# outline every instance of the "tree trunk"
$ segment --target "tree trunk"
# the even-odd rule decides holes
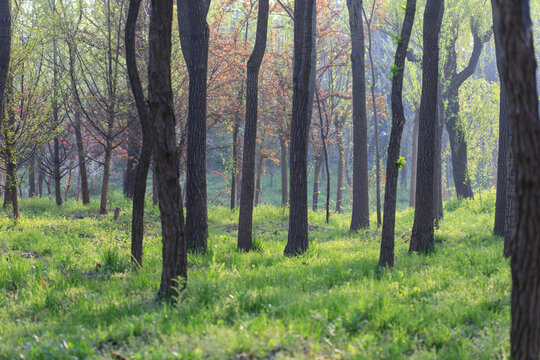
[[[38,166],[38,172],[37,191],[40,198],[43,196],[43,187],[44,177],[43,172]]]
[[[148,99],[149,117],[153,124],[153,147],[156,164],[155,168],[158,179],[159,193],[167,196],[159,196],[159,206],[161,215],[163,255],[161,283],[158,296],[165,297],[173,295],[185,287],[185,282],[187,278],[187,247],[184,231],[183,206],[181,200],[181,191],[179,179],[179,168],[172,89],[171,88],[171,31],[172,25],[173,3],[167,0],[152,0],[149,34]],[[181,281],[177,282],[179,276]]]
[[[442,219],[442,161],[442,138],[444,127],[444,104],[442,101],[442,84],[439,80],[438,97],[436,123],[436,136],[434,140],[435,145],[434,156],[434,165],[433,180],[434,184],[433,188],[434,192],[433,197],[434,204],[433,205],[433,218],[435,227],[439,229],[439,220]]]
[[[259,4],[256,36],[256,40],[253,51],[247,63],[246,96],[246,105],[242,170],[243,177],[240,204],[239,224],[238,233],[238,248],[247,251],[251,250],[252,242],[252,227],[254,184],[254,174],[257,130],[258,102],[258,80],[259,72],[266,49],[267,34],[269,11],[269,0],[260,0]],[[262,167],[262,155],[260,152],[257,167],[257,181],[258,199],[256,198],[256,204],[260,203],[260,187]]]
[[[12,204],[13,209],[12,210],[14,219],[18,219],[20,215],[19,212],[19,206],[17,188],[17,180],[16,173],[17,165],[15,162],[14,156],[11,148],[9,151],[7,166],[6,169],[7,175],[6,173],[6,183],[7,181],[6,197],[9,193],[8,202]]]
[[[413,208],[415,207],[416,193],[416,178],[418,158],[418,140],[419,118],[420,113],[418,106],[415,111],[413,129],[412,137],[411,158],[411,172],[410,189],[409,206]]]
[[[256,206],[260,205],[262,197],[262,183],[263,165],[264,159],[261,152],[262,148],[259,152],[258,157],[256,171],[256,176],[255,197],[255,206]]]
[[[141,0],[130,0],[130,5],[126,22],[125,36],[126,48],[126,64],[131,87],[134,97],[140,123],[140,127],[142,135],[142,145],[136,170],[133,199],[131,249],[132,260],[139,266],[142,266],[144,229],[144,219],[145,197],[148,173],[150,165],[152,153],[152,135],[153,129],[149,114],[148,106],[146,102],[137,67],[135,51],[136,23]]]
[[[128,135],[128,144],[126,165],[123,176],[123,192],[124,196],[131,199],[134,197],[135,189],[136,174],[138,163],[138,159],[141,149],[141,129],[140,124],[134,117],[134,115],[130,111],[128,116],[132,117],[131,124]]]
[[[29,170],[29,186],[28,197],[31,198],[35,196],[36,196],[36,183],[35,179],[36,169],[36,156],[33,152],[29,159],[28,172]]]
[[[287,206],[288,202],[288,179],[287,170],[288,166],[287,165],[287,148],[284,137],[283,131],[281,131],[280,138],[280,144],[281,154],[280,158],[281,178],[281,206],[283,207]]]
[[[157,206],[159,202],[159,193],[158,180],[156,172],[156,163],[155,156],[153,160],[152,170],[153,174],[152,179],[152,190],[153,188],[152,195],[152,201],[154,206]]]
[[[538,91],[536,85],[536,63],[533,39],[533,32],[530,14],[529,1],[497,0],[503,51],[503,76],[508,97],[512,150],[515,170],[516,209],[511,264],[512,273],[511,312],[511,358],[517,360],[525,359],[529,360],[538,359],[540,352],[540,275],[538,277],[540,253],[540,223],[539,219],[540,197],[540,119],[538,105]]]
[[[515,223],[515,205],[516,201],[515,184],[515,171],[512,150],[511,146],[506,149],[507,158],[506,163],[507,167],[506,188],[506,208],[504,212],[506,217],[504,227],[504,243],[503,256],[509,259],[512,255],[512,247]]]
[[[186,162],[187,168],[186,191],[186,236],[189,249],[205,254],[207,248],[208,228],[206,170],[206,129],[208,48],[209,30],[206,18],[210,1],[205,2],[200,0],[178,0],[178,17],[180,40],[189,75],[189,96],[187,128],[187,155]]]
[[[401,138],[406,119],[404,113],[402,95],[405,58],[414,21],[416,9],[416,0],[407,0],[405,15],[401,32],[401,40],[398,44],[394,59],[394,63],[400,70],[392,79],[391,101],[392,115],[392,124],[388,149],[388,156],[386,174],[386,179],[384,205],[384,214],[379,265],[384,266],[393,267],[394,263],[394,248],[395,216],[397,197],[397,184],[400,167],[398,161],[400,153]]]
[[[367,126],[365,82],[364,35],[362,16],[362,0],[347,0],[347,4],[349,11],[349,20],[351,35],[351,54],[353,109],[353,184],[352,216],[350,229],[354,231],[363,228],[369,228],[369,209],[368,176]]]
[[[237,180],[238,164],[238,147],[239,125],[239,118],[235,118],[234,126],[233,130],[232,149],[232,162],[231,181],[231,185],[230,206],[231,210],[235,208],[236,204]]]
[[[307,153],[308,135],[310,124],[308,109],[310,101],[310,80],[312,71],[311,67],[316,65],[312,64],[313,28],[313,9],[316,0],[295,0],[294,23],[294,58],[293,81],[293,101],[291,123],[290,168],[290,201],[288,241],[284,251],[285,255],[297,255],[305,252],[308,247],[307,186]]]
[[[435,148],[437,107],[438,99],[438,84],[439,74],[438,70],[439,56],[439,35],[444,9],[444,0],[432,0],[427,3],[424,14],[422,74],[422,90],[419,120],[418,154],[417,175],[417,185],[414,222],[409,251],[422,252],[426,253],[432,250],[434,245],[433,212]]]
[[[500,17],[498,8],[496,5],[496,0],[491,0],[496,58],[500,84],[499,130],[499,146],[497,168],[496,202],[494,228],[493,233],[499,236],[504,236],[506,241],[508,231],[505,230],[506,219],[513,218],[514,214],[506,214],[506,209],[513,209],[514,207],[509,207],[507,203],[508,196],[505,192],[509,190],[507,177],[514,176],[507,172],[510,167],[507,163],[510,158],[506,153],[510,152],[511,145],[508,100],[503,75],[503,58],[500,27]]]
[[[112,152],[110,144],[107,144],[105,151],[103,174],[100,203],[100,214],[107,214],[108,189],[110,177],[110,173],[111,161]]]
[[[313,211],[317,211],[318,207],[318,201],[320,192],[319,187],[319,179],[322,166],[322,155],[320,155],[315,158],[314,174],[313,187],[313,192],[312,209]]]
[[[3,114],[4,94],[6,87],[11,50],[11,25],[10,2],[9,0],[0,0],[0,110]]]
[[[55,189],[55,193],[56,205],[61,206],[62,204],[61,180],[60,163],[60,154],[59,141],[58,137],[54,137],[54,175]]]
[[[337,137],[338,145],[337,143],[338,157],[338,171],[337,178],[336,201],[336,213],[342,213],[343,191],[344,169],[344,157],[343,138],[340,130]]]

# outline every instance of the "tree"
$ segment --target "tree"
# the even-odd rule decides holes
[[[179,180],[179,168],[173,102],[173,95],[171,85],[171,44],[173,3],[168,0],[152,0],[149,31],[148,96],[149,115],[153,125],[153,147],[156,163],[156,173],[158,180],[159,193],[168,195],[159,197],[159,205],[161,216],[163,252],[163,260],[161,282],[158,296],[167,297],[184,288],[187,277],[187,247],[184,230],[183,208],[181,198],[181,190]]]
[[[310,122],[308,111],[310,92],[310,79],[312,71],[312,65],[313,27],[313,9],[316,0],[295,0],[294,21],[294,44],[293,93],[293,100],[291,122],[290,167],[290,204],[288,241],[284,251],[285,255],[298,255],[305,252],[309,246],[308,239],[307,174],[307,144]]]
[[[400,157],[400,150],[401,138],[406,119],[404,114],[402,94],[403,90],[403,78],[404,74],[405,58],[413,26],[416,9],[416,0],[408,0],[406,4],[405,15],[400,36],[396,38],[397,46],[393,65],[397,72],[393,74],[392,81],[391,106],[392,106],[392,124],[388,149],[385,192],[384,203],[384,213],[381,246],[379,265],[391,267],[394,265],[394,242],[395,218],[397,195],[397,184],[399,172],[403,164]]]
[[[252,242],[252,223],[254,188],[254,174],[256,145],[257,125],[258,103],[258,80],[260,67],[265,53],[267,37],[267,33],[269,10],[269,0],[259,0],[259,4],[257,24],[256,39],[253,52],[247,63],[246,98],[246,107],[244,137],[244,145],[242,165],[242,185],[240,207],[238,235],[238,248],[247,251],[251,250]]]
[[[422,72],[422,90],[419,119],[417,178],[414,222],[409,251],[428,252],[434,247],[433,212],[434,204],[433,200],[434,192],[434,165],[437,109],[439,73],[438,69],[439,59],[439,35],[444,9],[444,0],[428,0],[424,13]]]
[[[367,122],[366,105],[364,43],[364,33],[362,19],[362,0],[347,0],[347,4],[349,11],[349,20],[351,35],[351,53],[353,110],[353,201],[351,225],[351,230],[356,230],[369,227],[369,205],[368,182]]]
[[[11,52],[11,21],[10,0],[0,0],[0,115],[2,117],[4,96],[4,91],[5,91]]]
[[[187,165],[186,194],[186,236],[189,248],[198,252],[206,253],[208,230],[207,198],[206,179],[206,133],[207,81],[209,30],[206,18],[210,4],[210,0],[178,0],[178,17],[180,40],[182,49],[189,74],[189,105],[187,127]]]
[[[515,183],[516,195],[516,220],[513,241],[513,252],[511,262],[512,273],[511,326],[511,357],[516,360],[527,359],[538,359],[540,352],[540,296],[540,278],[537,273],[540,256],[540,224],[538,215],[540,187],[540,119],[538,107],[538,90],[536,86],[536,64],[529,4],[528,0],[515,1],[507,0],[497,0],[503,51],[503,76],[508,97],[509,115],[511,126],[513,159],[516,173]]]
[[[125,31],[126,63],[129,79],[135,102],[139,119],[142,138],[142,145],[138,160],[135,177],[132,218],[131,251],[132,258],[140,267],[142,264],[144,228],[144,211],[147,177],[152,155],[152,124],[150,118],[148,107],[143,91],[137,66],[135,50],[136,26],[141,0],[130,0]]]

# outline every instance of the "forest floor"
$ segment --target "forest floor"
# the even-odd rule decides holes
[[[189,255],[188,283],[180,305],[174,306],[155,302],[161,271],[158,209],[149,205],[143,269],[135,272],[129,261],[130,235],[130,202],[113,193],[111,209],[118,206],[123,210],[117,222],[110,215],[98,216],[96,200],[88,209],[73,200],[59,207],[47,199],[22,200],[22,216],[16,225],[3,211],[0,216],[0,359],[62,359],[85,358],[146,359],[505,359],[509,349],[509,302],[511,283],[509,264],[502,256],[502,239],[491,235],[496,194],[492,191],[477,196],[475,201],[450,201],[445,204],[445,217],[436,233],[436,250],[428,256],[407,253],[414,212],[410,209],[397,214],[396,266],[390,270],[378,268],[380,234],[375,224],[368,230],[353,234],[348,231],[350,214],[332,215],[329,224],[324,223],[324,212],[310,213],[310,249],[305,255],[295,258],[283,257],[283,251],[287,237],[287,214],[283,209],[267,206],[257,207],[254,217],[256,250],[247,254],[236,251],[236,226],[238,214],[225,208],[210,208],[210,231],[209,250],[207,256]]]

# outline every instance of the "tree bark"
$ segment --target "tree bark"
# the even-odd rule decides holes
[[[10,0],[0,0],[0,110],[3,115],[4,94],[6,87],[11,51],[11,23]]]
[[[185,282],[187,278],[187,247],[184,231],[183,206],[181,200],[181,191],[179,179],[179,168],[172,89],[171,88],[171,40],[173,3],[168,0],[152,0],[149,34],[149,63],[148,68],[149,76],[148,99],[149,117],[153,124],[153,148],[156,162],[155,166],[159,189],[159,206],[161,215],[163,255],[161,283],[158,296],[167,297],[174,294],[185,287]]]
[[[285,140],[283,131],[280,131],[280,157],[281,179],[281,206],[286,207],[288,203],[288,175],[287,171],[288,166],[287,162],[287,148]]]
[[[36,171],[36,156],[33,152],[29,159],[28,169],[29,173],[29,177],[28,178],[29,182],[29,186],[28,197],[31,198],[35,196],[36,196],[36,181],[35,177]]]
[[[231,190],[230,207],[232,211],[235,208],[236,204],[237,180],[238,164],[238,145],[239,127],[239,123],[240,119],[236,118],[234,123],[232,145],[232,161],[231,182]]]
[[[422,90],[419,120],[418,154],[417,175],[417,183],[414,221],[409,251],[426,253],[432,250],[434,245],[433,213],[434,179],[434,165],[437,109],[438,97],[438,84],[439,74],[438,70],[439,56],[439,36],[444,9],[444,0],[431,0],[427,2],[424,14],[422,71]]]
[[[507,167],[506,188],[507,188],[505,193],[506,197],[505,221],[504,228],[504,241],[503,256],[509,259],[512,255],[512,247],[515,223],[515,205],[516,201],[515,182],[515,171],[512,150],[511,146],[506,150],[507,158],[506,163]]]
[[[320,192],[319,187],[319,183],[320,183],[319,179],[322,166],[322,155],[318,155],[315,159],[314,172],[313,189],[312,208],[313,212],[318,210],[318,201]]]
[[[138,159],[141,149],[141,129],[139,121],[135,121],[133,113],[129,112],[128,116],[132,117],[131,124],[128,134],[128,139],[127,143],[128,147],[127,152],[127,158],[123,176],[123,192],[124,196],[131,199],[134,197],[135,189],[136,174],[138,163]]]
[[[255,45],[247,64],[246,95],[246,106],[244,136],[244,142],[242,166],[242,188],[241,192],[238,235],[238,248],[247,251],[251,250],[252,242],[252,227],[254,184],[255,156],[256,150],[257,125],[258,109],[258,81],[259,73],[266,49],[267,34],[269,11],[269,0],[260,0],[259,4]],[[257,188],[260,188],[260,180],[262,164],[262,154],[259,154],[259,158],[257,166]]]
[[[125,32],[126,58],[126,64],[131,87],[134,97],[139,118],[142,137],[142,145],[136,170],[133,199],[131,249],[132,260],[139,266],[142,266],[144,229],[144,217],[145,197],[148,173],[150,165],[152,153],[152,135],[153,129],[149,114],[148,106],[146,102],[137,67],[135,49],[136,26],[141,0],[130,0]]]
[[[313,9],[316,0],[295,0],[294,23],[294,58],[293,81],[293,101],[291,123],[290,168],[290,201],[288,241],[284,251],[285,255],[298,255],[305,252],[308,248],[307,187],[307,149],[310,121],[308,108],[310,103],[310,79],[312,71],[311,67],[316,65],[312,64],[313,28]]]
[[[510,167],[507,163],[510,158],[507,154],[510,150],[511,146],[508,97],[507,99],[506,89],[503,77],[504,73],[502,60],[503,54],[500,26],[500,17],[499,10],[496,4],[496,0],[491,0],[493,23],[493,28],[497,66],[499,75],[500,87],[499,127],[499,144],[497,168],[496,203],[493,234],[506,237],[507,232],[505,227],[507,218],[515,216],[512,214],[506,214],[506,209],[514,209],[507,205],[508,196],[505,191],[509,190],[507,177],[511,176],[507,171]]]
[[[343,137],[340,130],[337,136],[338,164],[337,184],[336,195],[336,213],[342,213],[343,191],[344,169],[344,158]]]
[[[384,213],[380,254],[379,265],[383,266],[394,267],[394,248],[395,216],[397,197],[397,182],[400,169],[398,161],[400,154],[401,137],[406,120],[404,112],[402,99],[405,58],[413,26],[416,9],[416,0],[407,0],[404,19],[400,37],[394,59],[395,66],[400,70],[392,79],[391,101],[392,113],[392,124],[388,149],[388,156],[386,174],[386,179],[384,205]]]
[[[54,137],[54,172],[55,192],[56,205],[60,206],[62,205],[61,178],[60,165],[60,152],[59,141],[58,137]]]
[[[352,214],[350,229],[354,231],[363,228],[369,228],[369,209],[368,176],[367,125],[365,81],[364,36],[362,17],[362,0],[347,0],[347,4],[349,11],[349,20],[351,35],[351,57],[352,77],[353,113],[353,187]]]
[[[103,175],[101,191],[100,206],[100,214],[107,214],[108,189],[110,178],[110,170],[111,164],[112,148],[110,144],[107,144],[105,149],[104,160]]]
[[[539,219],[540,199],[540,119],[538,107],[538,91],[536,85],[536,63],[533,39],[532,21],[530,15],[529,1],[497,0],[502,38],[503,58],[503,75],[509,102],[513,159],[515,168],[516,211],[511,263],[512,272],[511,315],[511,358],[517,360],[525,359],[529,360],[538,359],[540,352],[540,279],[539,272],[540,250],[540,223]]]
[[[189,96],[187,128],[187,155],[186,162],[187,168],[186,191],[186,236],[189,249],[201,253],[205,253],[207,247],[208,227],[206,172],[206,134],[207,80],[209,31],[206,19],[209,3],[199,0],[178,0],[178,20],[181,46],[188,69],[189,77]]]
[[[262,180],[263,168],[264,158],[262,155],[262,149],[260,149],[258,155],[257,159],[256,174],[255,196],[255,206],[257,206],[261,204],[262,196]]]
[[[413,129],[412,136],[411,159],[411,173],[409,201],[409,206],[413,208],[415,207],[416,193],[416,178],[418,158],[418,140],[419,118],[419,108],[417,107],[415,111]]]

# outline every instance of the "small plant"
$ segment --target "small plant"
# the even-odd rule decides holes
[[[403,70],[403,68],[398,66],[394,64],[392,64],[391,68],[390,66],[390,71],[391,73],[389,77],[390,80],[393,80],[399,73],[399,72]]]
[[[403,40],[402,37],[395,34],[392,34],[392,37],[394,45],[396,45],[396,46],[401,44]]]
[[[399,172],[402,168],[407,162],[403,156],[400,156],[396,161],[395,163],[398,169]]]

